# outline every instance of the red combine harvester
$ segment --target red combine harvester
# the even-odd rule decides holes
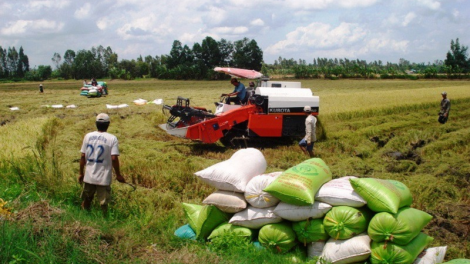
[[[310,105],[314,116],[319,114],[319,96],[314,96],[310,88],[301,88],[301,82],[271,81],[267,78],[263,78],[262,74],[256,71],[233,68],[224,68],[216,67],[214,71],[226,73],[234,77],[253,79],[257,79],[257,87],[252,90],[247,89],[248,102],[243,105],[232,105],[224,103],[223,99],[217,104],[215,112],[199,107],[190,107],[190,100],[179,96],[175,106],[164,105],[163,109],[171,114],[166,124],[158,125],[172,135],[206,143],[214,143],[220,140],[226,146],[233,145],[232,140],[238,138],[260,138],[301,137],[305,132],[305,115],[303,111],[304,106]]]

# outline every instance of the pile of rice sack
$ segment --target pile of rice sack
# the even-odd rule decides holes
[[[188,224],[182,226],[175,231],[175,235],[181,238],[203,240],[210,240],[228,233],[247,238],[260,244],[265,248],[276,253],[285,253],[299,245],[305,247],[309,258],[317,257],[323,263],[354,263],[368,261],[372,263],[417,263],[421,264],[442,263],[446,252],[446,247],[427,248],[434,239],[421,231],[431,221],[432,216],[422,211],[409,207],[412,203],[412,196],[407,186],[397,181],[349,176],[333,179],[331,171],[322,159],[316,158],[309,159],[285,171],[265,174],[267,163],[262,153],[253,147],[236,151],[231,158],[195,173],[201,180],[218,189],[202,201],[202,205],[182,203]],[[455,260],[447,263],[470,263],[470,260]]]

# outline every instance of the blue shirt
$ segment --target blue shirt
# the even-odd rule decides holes
[[[240,81],[236,87],[235,85],[235,88],[233,92],[238,92],[237,97],[241,100],[243,100],[245,98],[246,94],[246,90],[244,85],[243,85]]]

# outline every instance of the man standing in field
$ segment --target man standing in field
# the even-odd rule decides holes
[[[309,106],[305,106],[304,109],[304,113],[305,113],[307,117],[305,121],[305,128],[306,134],[304,138],[299,142],[299,145],[301,149],[304,153],[309,155],[312,158],[314,155],[313,151],[314,143],[316,140],[316,124],[317,120],[315,116],[311,114],[311,107]]]
[[[450,109],[450,101],[451,100],[447,99],[447,94],[446,92],[442,92],[441,94],[443,99],[441,101],[441,105],[440,103],[441,108],[440,109],[438,121],[442,124],[445,124],[447,121]]]
[[[78,180],[80,184],[84,183],[81,196],[83,209],[90,210],[92,202],[96,192],[102,210],[104,215],[107,215],[108,204],[111,198],[111,191],[112,171],[113,167],[116,174],[116,178],[119,182],[126,183],[120,172],[118,141],[115,136],[107,132],[110,122],[109,115],[102,113],[96,116],[96,126],[98,131],[88,133],[84,138],[81,149],[80,170],[80,174]]]

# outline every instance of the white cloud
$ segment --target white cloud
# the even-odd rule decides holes
[[[364,47],[360,49],[358,53],[362,55],[370,53],[373,54],[379,54],[383,52],[393,52],[406,53],[409,45],[409,41],[405,40],[399,40],[391,39],[386,36],[378,36],[380,37],[375,37],[371,39],[366,42]]]
[[[249,31],[247,27],[242,27],[242,26],[240,27],[221,27],[213,28],[212,31],[213,32],[217,34],[225,35],[244,34]]]
[[[350,8],[365,7],[374,5],[379,0],[353,0],[355,1],[347,0],[292,0],[290,1],[285,1],[286,7],[292,7],[296,9],[310,9],[321,10],[329,8]]]
[[[53,21],[42,19],[38,20],[18,20],[9,24],[7,27],[0,29],[0,31],[3,35],[18,36],[25,33],[30,34],[39,33],[43,33],[58,32],[63,28],[64,24],[60,22]]]
[[[62,9],[67,7],[70,5],[70,1],[68,0],[32,0],[34,1],[29,1],[28,6],[29,8],[36,9],[46,8],[47,9]]]
[[[416,14],[413,12],[411,12],[407,14],[404,19],[402,23],[403,26],[407,26],[410,23],[416,18]]]
[[[418,0],[417,2],[422,5],[428,8],[433,10],[437,10],[441,7],[441,3],[439,1],[431,0]]]
[[[334,29],[330,24],[318,23],[313,23],[305,27],[299,27],[286,35],[286,39],[278,42],[270,46],[266,49],[267,52],[273,54],[277,54],[287,51],[285,50],[298,51],[301,49],[335,49],[341,46],[349,46],[359,41],[367,35],[367,32],[356,24],[342,23]]]
[[[100,18],[96,23],[97,27],[101,30],[103,30],[103,31],[107,29],[110,24],[113,23],[106,17],[102,17],[104,18]]]
[[[265,24],[263,20],[258,18],[259,19],[252,20],[250,23],[250,25],[255,26],[264,26]]]
[[[84,5],[79,8],[79,9],[75,11],[74,16],[75,18],[80,19],[84,19],[89,17],[91,12],[91,4],[89,3],[85,3]]]

